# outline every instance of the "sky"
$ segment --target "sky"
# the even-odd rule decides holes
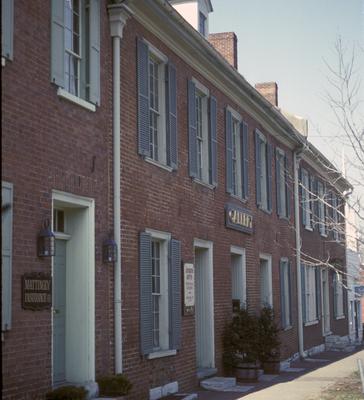
[[[362,78],[362,84],[359,96],[364,101],[364,0],[211,0],[214,10],[209,17],[209,33],[234,31],[238,38],[238,70],[252,86],[258,82],[276,81],[278,85],[278,101],[281,108],[309,120],[309,140],[331,161],[341,168],[342,164],[342,132],[338,128],[335,118],[325,99],[325,93],[332,90],[327,79],[329,72],[326,63],[335,69],[337,62],[337,57],[334,50],[335,43],[339,36],[349,49],[356,47],[356,74]],[[360,123],[364,124],[364,102],[358,110],[362,118]],[[350,158],[350,148],[345,148],[345,157]],[[364,195],[364,183],[360,190]]]

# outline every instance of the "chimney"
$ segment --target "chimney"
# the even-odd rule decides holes
[[[278,87],[276,82],[265,82],[263,83],[259,83],[255,84],[255,87],[258,92],[263,96],[272,104],[277,107],[278,105]]]
[[[208,40],[213,47],[237,70],[237,35],[233,32],[224,32],[222,33],[214,33],[208,35]]]

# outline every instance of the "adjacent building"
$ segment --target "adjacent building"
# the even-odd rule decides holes
[[[68,383],[82,383],[95,393],[97,376],[123,371],[135,386],[129,399],[159,398],[169,392],[192,390],[202,377],[223,373],[223,331],[232,317],[233,307],[246,307],[257,313],[264,304],[272,306],[281,328],[281,361],[324,349],[326,336],[348,336],[348,309],[345,288],[346,274],[345,235],[339,229],[344,210],[345,194],[351,186],[278,108],[278,85],[267,83],[253,88],[237,71],[237,37],[231,33],[209,35],[208,16],[213,9],[209,0],[169,1],[156,0],[108,2],[103,0],[3,1],[2,112],[2,306],[3,399],[28,399],[43,395],[49,388]],[[55,255],[50,257],[41,245],[54,234]]]

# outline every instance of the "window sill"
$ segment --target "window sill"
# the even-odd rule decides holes
[[[160,350],[162,351],[157,351],[149,354],[147,355],[147,359],[153,359],[166,357],[173,356],[177,354],[177,350]]]
[[[259,204],[258,208],[265,213],[269,215],[273,214],[272,213],[272,211],[270,211],[262,206],[260,205]]]
[[[198,184],[206,187],[212,190],[215,189],[216,186],[210,184],[200,180],[201,179],[195,178],[193,178],[193,182],[197,183]]]
[[[327,331],[329,332],[324,332],[323,334],[323,338],[324,337],[328,336],[332,334],[332,331]]]
[[[329,236],[325,233],[320,233],[320,236],[326,238]]]
[[[290,325],[284,328],[283,329],[284,332],[287,331],[291,330],[293,327],[294,326]]]
[[[167,165],[161,163],[149,157],[145,157],[145,161],[160,168],[169,172],[172,172],[173,170],[173,168]]]
[[[57,95],[62,98],[80,106],[88,110],[88,111],[95,112],[97,107],[93,104],[78,97],[73,95],[65,90],[59,87],[57,91]]]
[[[313,228],[310,226],[306,226],[305,224],[304,229],[308,231],[313,232]]]
[[[334,317],[336,321],[337,320],[340,320],[345,319],[345,315],[342,315]]]
[[[280,220],[284,220],[288,222],[290,221],[289,217],[288,216],[278,215],[278,216]]]
[[[319,320],[316,320],[312,321],[304,323],[305,328],[306,327],[315,325],[319,323]]]
[[[247,198],[245,198],[232,194],[230,194],[231,197],[243,203],[246,203],[247,202]]]

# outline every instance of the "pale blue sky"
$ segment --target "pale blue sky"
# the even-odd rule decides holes
[[[310,127],[309,139],[331,160],[341,165],[340,157],[342,145],[335,137],[339,134],[335,121],[324,99],[325,91],[330,88],[326,78],[328,73],[324,60],[334,67],[337,60],[333,48],[336,40],[340,34],[345,44],[361,46],[362,50],[357,52],[357,70],[363,77],[361,97],[364,101],[364,0],[212,0],[214,11],[210,16],[210,32],[234,31],[238,38],[238,70],[251,84],[267,81],[277,81],[279,89],[279,106],[290,112],[309,119]]]

